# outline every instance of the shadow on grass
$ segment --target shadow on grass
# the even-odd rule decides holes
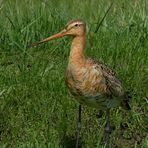
[[[76,148],[76,137],[72,136],[64,136],[61,140],[61,144],[63,148]],[[79,142],[78,148],[80,148],[84,147],[84,143],[80,137]]]

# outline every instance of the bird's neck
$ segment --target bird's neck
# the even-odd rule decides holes
[[[72,42],[70,54],[69,59],[69,63],[71,64],[75,64],[84,62],[85,58],[84,53],[84,51],[83,51],[85,47],[86,37],[85,35],[81,36],[78,36],[74,37]]]

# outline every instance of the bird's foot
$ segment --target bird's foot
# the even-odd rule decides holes
[[[103,114],[103,111],[101,109],[96,115],[97,118],[102,118]]]

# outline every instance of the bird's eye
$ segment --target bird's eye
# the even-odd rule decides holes
[[[75,27],[79,26],[77,25],[79,24],[75,24]]]

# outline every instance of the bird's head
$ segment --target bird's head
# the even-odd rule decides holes
[[[73,20],[68,23],[67,24],[63,30],[58,33],[55,34],[50,36],[49,37],[38,42],[32,43],[31,46],[37,46],[37,45],[48,41],[51,40],[65,36],[69,36],[68,35],[75,37],[76,36],[83,36],[85,35],[86,27],[85,23],[81,20],[77,19],[78,20]]]
[[[86,27],[85,23],[81,20],[74,20],[70,21],[65,27],[66,33],[68,35],[77,36],[81,36],[85,35]]]

